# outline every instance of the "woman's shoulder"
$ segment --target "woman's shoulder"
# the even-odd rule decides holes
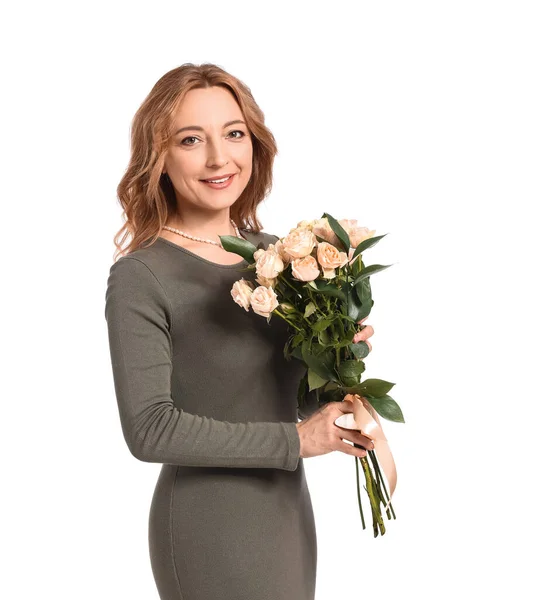
[[[150,270],[155,271],[161,268],[163,264],[166,264],[167,258],[170,254],[167,250],[166,245],[162,243],[163,239],[159,237],[155,239],[150,238],[141,244],[141,246],[118,257],[117,261],[114,264],[121,261],[138,261],[146,265]]]
[[[121,255],[111,264],[108,277],[108,285],[123,287],[126,289],[133,288],[138,285],[147,285],[154,288],[163,287],[163,273],[168,268],[170,255],[163,246],[163,245],[156,242],[148,246],[143,246]]]

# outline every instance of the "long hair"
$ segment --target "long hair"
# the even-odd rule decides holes
[[[124,224],[114,237],[114,242],[117,249],[113,260],[140,247],[147,247],[155,242],[170,217],[174,215],[177,205],[174,187],[167,174],[162,173],[164,161],[172,134],[175,115],[184,96],[191,89],[221,86],[230,91],[239,105],[251,134],[253,150],[253,161],[251,178],[240,196],[230,208],[230,216],[238,227],[257,233],[263,228],[256,214],[257,207],[272,189],[273,165],[277,150],[274,136],[264,123],[264,114],[255,101],[249,88],[242,82],[215,64],[209,63],[198,65],[186,63],[168,72],[158,80],[135,114],[131,128],[131,154],[128,166],[117,188],[117,197],[123,209]],[[129,235],[131,240],[126,247],[122,247]]]

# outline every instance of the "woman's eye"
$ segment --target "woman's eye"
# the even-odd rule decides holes
[[[193,143],[186,143],[188,139],[189,140],[195,140],[199,139],[195,136],[189,136],[185,138],[181,141],[182,146],[183,145],[197,145]],[[239,137],[234,137],[231,139],[241,139],[247,135],[242,131],[240,130],[233,130],[227,135],[232,136],[232,134],[238,133],[242,135]]]

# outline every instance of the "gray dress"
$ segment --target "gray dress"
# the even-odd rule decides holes
[[[123,434],[131,454],[141,461],[163,463],[152,498],[149,519],[149,546],[152,570],[161,600],[314,600],[317,558],[317,543],[314,517],[295,423],[315,409],[297,413],[297,388],[306,368],[297,360],[285,361],[282,351],[287,337],[286,323],[274,315],[269,325],[265,318],[239,307],[230,296],[231,285],[242,277],[254,281],[254,272],[241,270],[249,263],[221,266],[161,237],[151,247],[141,248],[117,260],[109,271],[105,308],[115,391]],[[240,230],[254,245],[275,243],[277,236]]]

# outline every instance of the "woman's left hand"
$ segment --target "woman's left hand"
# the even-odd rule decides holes
[[[374,333],[374,328],[370,325],[366,325],[355,335],[353,339],[353,343],[357,343],[363,340],[367,344],[369,348],[369,352],[373,349],[370,343],[367,338],[371,337]],[[362,321],[358,321],[361,326],[369,317],[365,317]]]

